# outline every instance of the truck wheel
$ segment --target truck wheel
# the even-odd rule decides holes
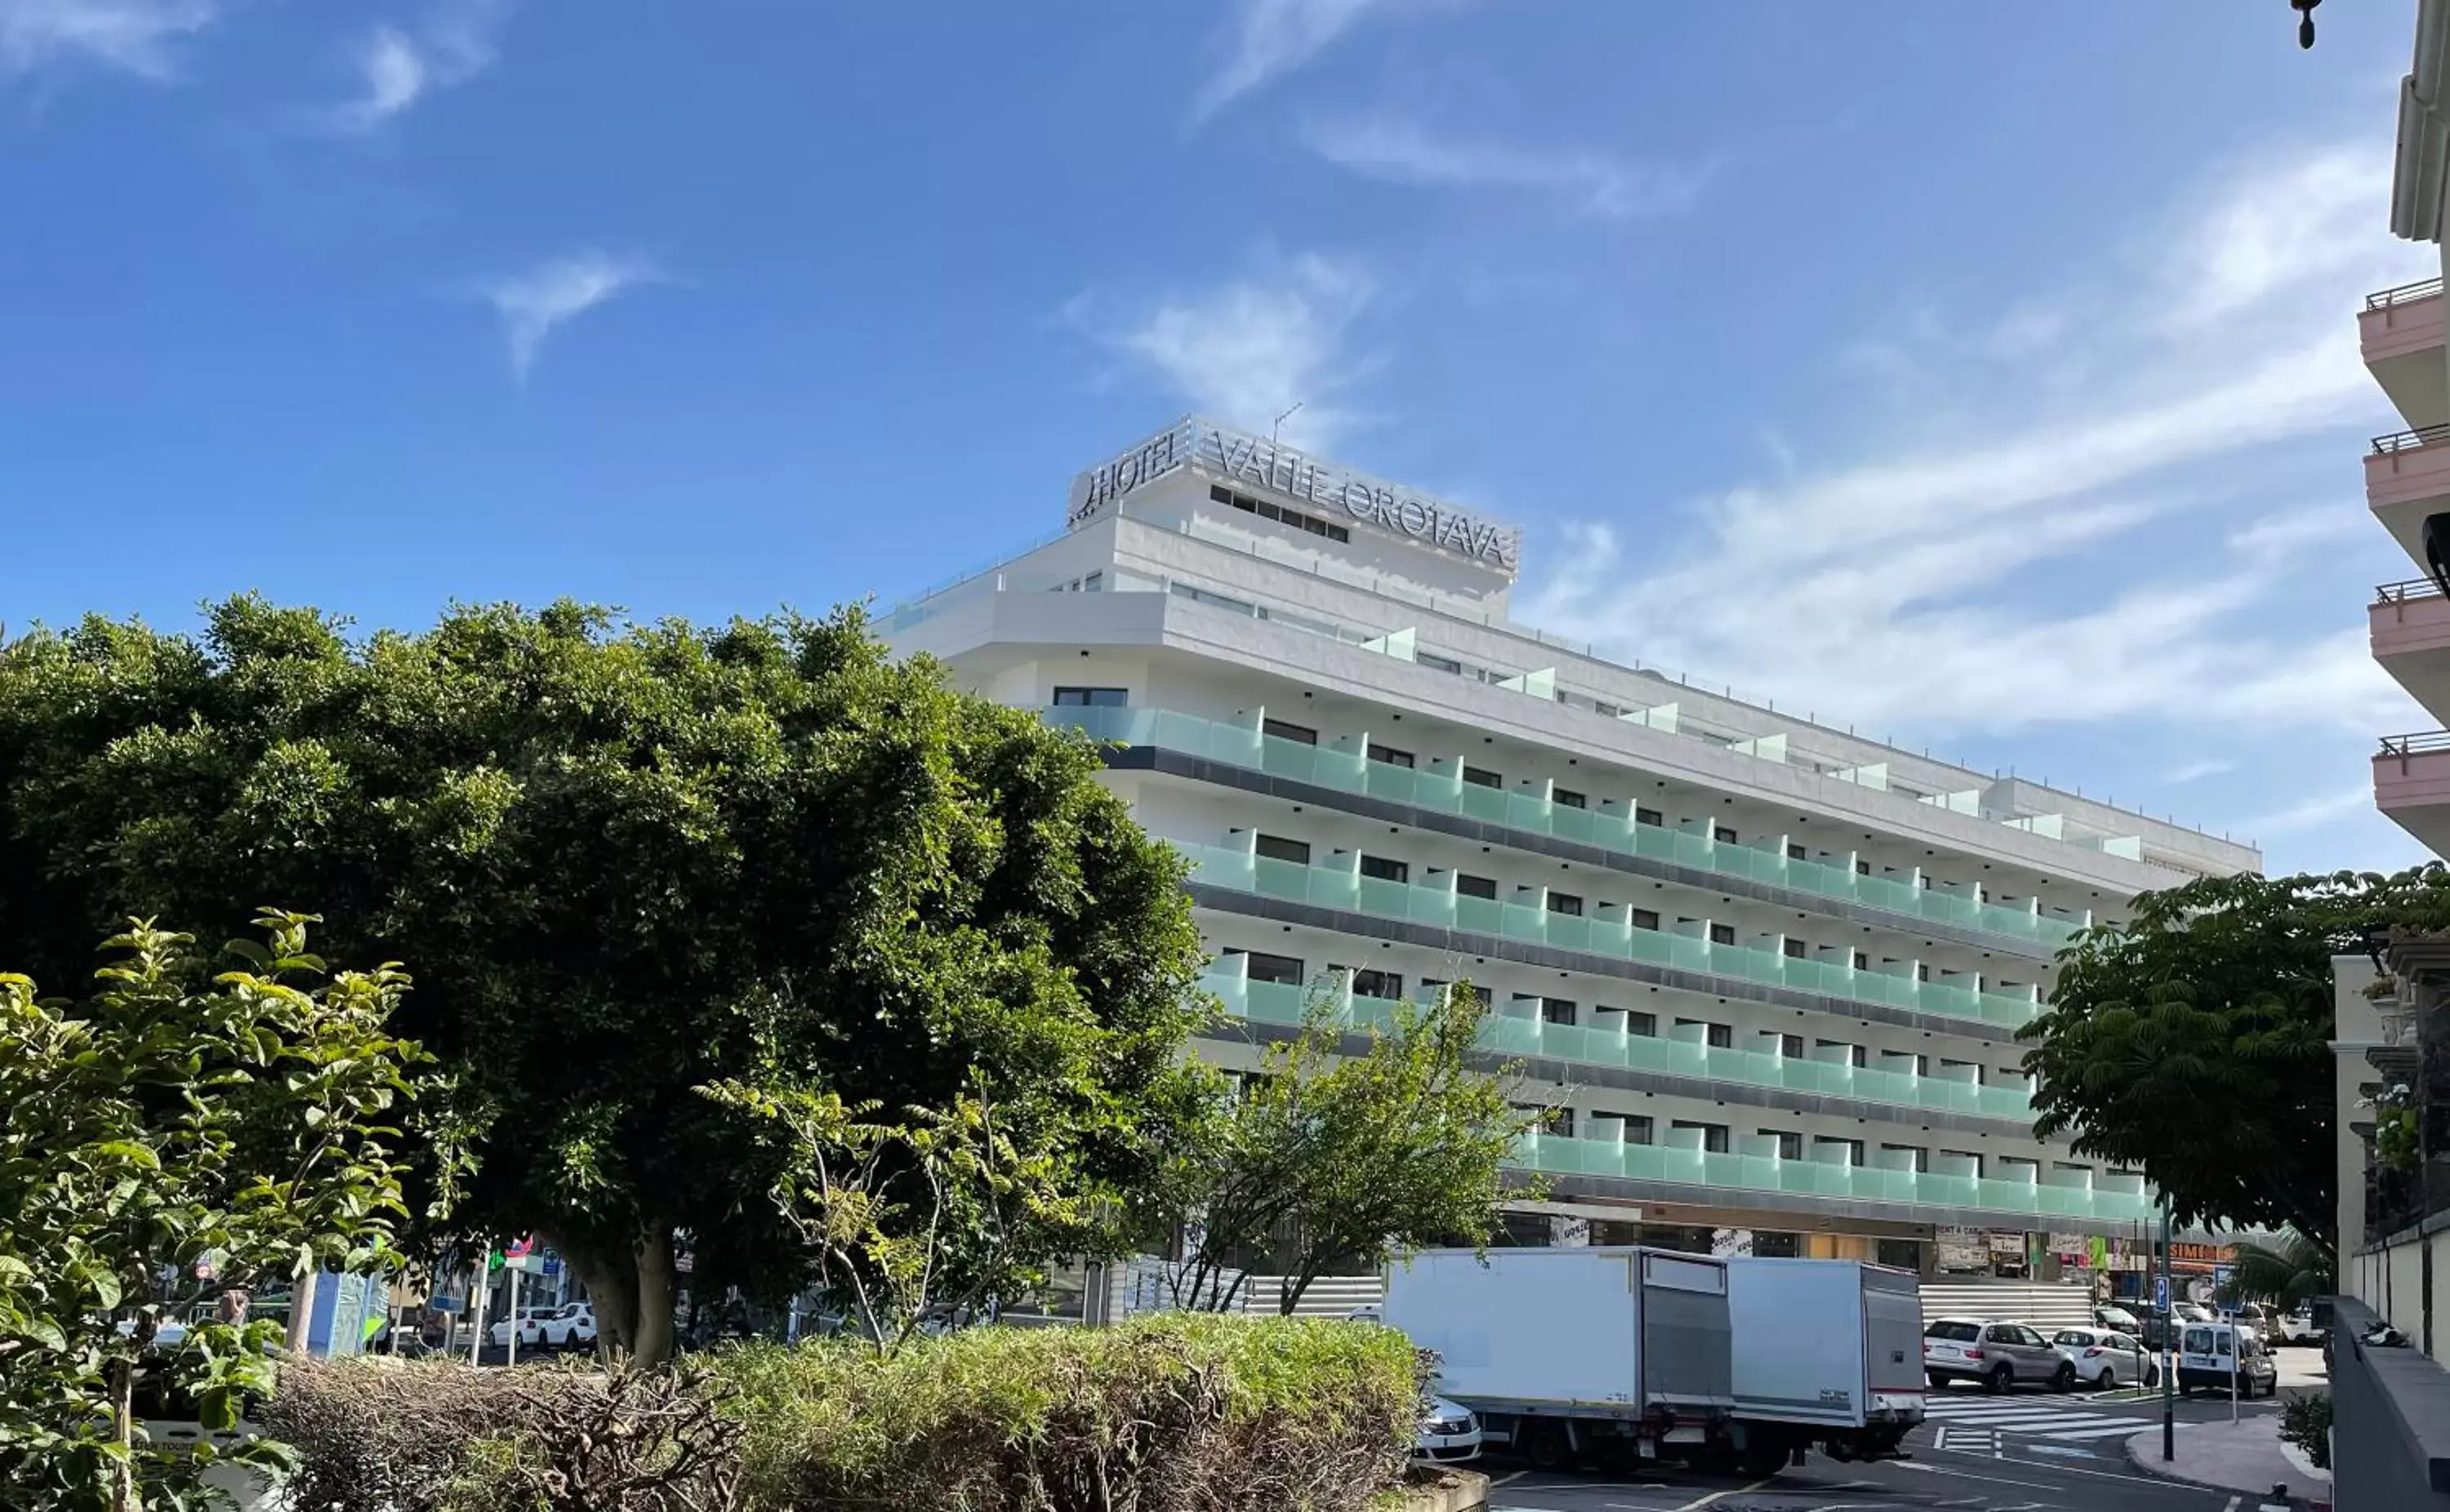
[[[1742,1474],[1758,1479],[1773,1476],[1785,1467],[1788,1456],[1783,1446],[1758,1438],[1749,1443],[1740,1457],[1739,1464]]]
[[[1994,1395],[2007,1394],[2013,1383],[2013,1372],[2011,1365],[2003,1361],[1993,1368],[1985,1379],[1985,1389]]]
[[[1524,1452],[1533,1467],[1546,1472],[1567,1467],[1572,1458],[1565,1424],[1558,1420],[1535,1420],[1526,1423],[1522,1434]]]
[[[1936,1371],[1928,1373],[1929,1386],[1935,1390],[1947,1390],[1952,1379]]]

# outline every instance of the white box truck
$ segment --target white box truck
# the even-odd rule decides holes
[[[1727,1267],[1718,1259],[1630,1247],[1468,1250],[1429,1250],[1389,1267],[1379,1319],[1439,1356],[1436,1392],[1478,1413],[1488,1444],[1510,1445],[1539,1466],[1552,1467],[1587,1455],[1650,1458],[1724,1452],[1733,1405]]]
[[[1775,1464],[1794,1450],[1818,1444],[1838,1460],[1895,1455],[1901,1440],[1924,1419],[1924,1378],[1918,1278],[1912,1272],[1847,1260],[1730,1257],[1727,1263],[1735,1446],[1747,1464]]]

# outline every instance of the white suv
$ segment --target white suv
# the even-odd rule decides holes
[[[595,1343],[597,1331],[592,1302],[578,1302],[570,1304],[539,1319],[538,1326],[542,1343],[548,1347],[564,1348]]]
[[[2040,1332],[2019,1322],[1957,1317],[1932,1319],[1925,1328],[1924,1361],[1927,1378],[1934,1388],[1943,1388],[1957,1380],[1976,1382],[1995,1394],[2018,1385],[2048,1385],[2060,1391],[2072,1388],[2077,1370]]]

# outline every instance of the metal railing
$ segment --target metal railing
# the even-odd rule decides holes
[[[2371,444],[2373,453],[2380,456],[2421,449],[2450,440],[2450,425],[2435,425],[2374,437]]]
[[[2450,751],[2450,730],[2436,730],[2425,732],[2384,736],[2381,738],[2379,755],[2405,758],[2416,754]]]
[[[2430,578],[2424,578],[2377,586],[2375,606],[2403,604],[2415,600],[2446,596],[2440,585]]]
[[[2444,282],[2440,276],[2367,294],[2364,306],[2368,310],[2380,310],[2427,298],[2438,297],[2443,292]]]

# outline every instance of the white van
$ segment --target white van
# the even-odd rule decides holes
[[[2233,1386],[2241,1397],[2272,1396],[2277,1388],[2277,1367],[2252,1328],[2224,1324],[2188,1324],[2181,1332],[2177,1367],[2177,1388],[2185,1396],[2201,1386],[2226,1395]]]

